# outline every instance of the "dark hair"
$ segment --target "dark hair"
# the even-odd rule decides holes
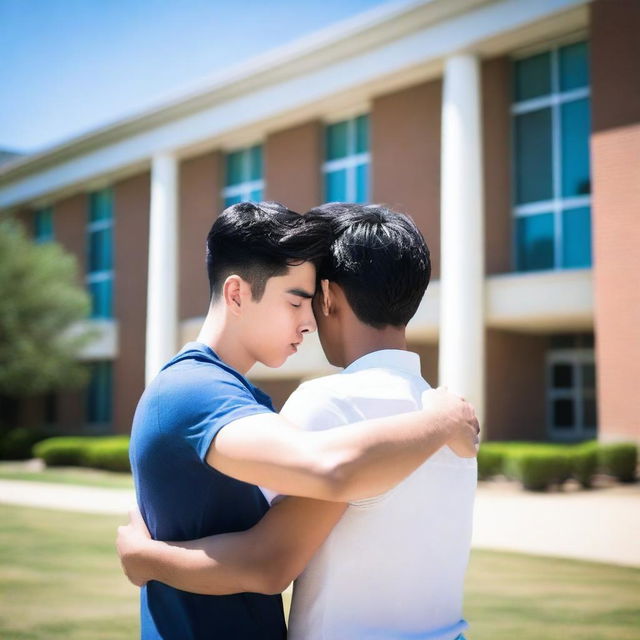
[[[414,315],[429,283],[431,272],[430,252],[421,233],[411,218],[378,205],[360,205],[345,203],[329,203],[310,210],[305,217],[327,220],[331,226],[333,239],[329,253],[319,266],[318,277],[334,281],[342,287],[349,303],[360,321],[376,328],[388,326],[405,326]]]
[[[272,277],[285,274],[288,267],[308,261],[318,265],[321,259],[325,257],[331,241],[331,231],[326,221],[319,219],[308,219],[276,202],[242,202],[226,208],[213,224],[207,238],[206,258],[211,298],[215,298],[219,294],[224,280],[233,273],[238,274],[251,285],[252,299],[261,300],[267,280]]]

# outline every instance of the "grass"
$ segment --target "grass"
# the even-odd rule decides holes
[[[123,640],[139,636],[137,590],[122,577],[114,548],[115,527],[125,518],[80,514],[0,505],[0,637],[9,640],[86,640]],[[637,637],[640,620],[638,597],[640,590],[640,570],[600,564],[485,551],[473,551],[467,580],[465,614],[471,625],[468,640],[538,640],[545,638],[604,640],[630,640]]]
[[[76,467],[54,467],[41,470],[26,470],[24,464],[7,462],[0,462],[0,479],[12,480],[46,482],[62,484],[80,485],[107,488],[133,489],[133,480],[131,474]]]

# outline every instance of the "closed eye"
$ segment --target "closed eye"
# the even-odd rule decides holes
[[[300,308],[301,307],[301,303],[298,304],[290,303],[291,305],[292,306],[296,308]]]

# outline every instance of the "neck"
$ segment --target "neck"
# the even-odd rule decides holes
[[[382,329],[376,329],[368,325],[358,322],[346,328],[343,334],[344,342],[344,352],[345,366],[348,366],[356,360],[370,353],[377,351],[386,349],[403,350],[407,350],[406,336],[404,327],[386,327]]]
[[[233,326],[228,323],[225,317],[224,309],[212,304],[209,309],[203,325],[197,337],[197,341],[207,345],[214,350],[220,359],[244,376],[255,363],[255,360],[243,349],[242,342],[237,336]]]

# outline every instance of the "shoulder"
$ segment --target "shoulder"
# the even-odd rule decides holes
[[[341,383],[342,374],[335,374],[303,382],[291,395],[283,407],[281,413],[284,417],[303,429],[310,430],[321,430],[338,426],[351,422],[348,399],[341,389]]]

